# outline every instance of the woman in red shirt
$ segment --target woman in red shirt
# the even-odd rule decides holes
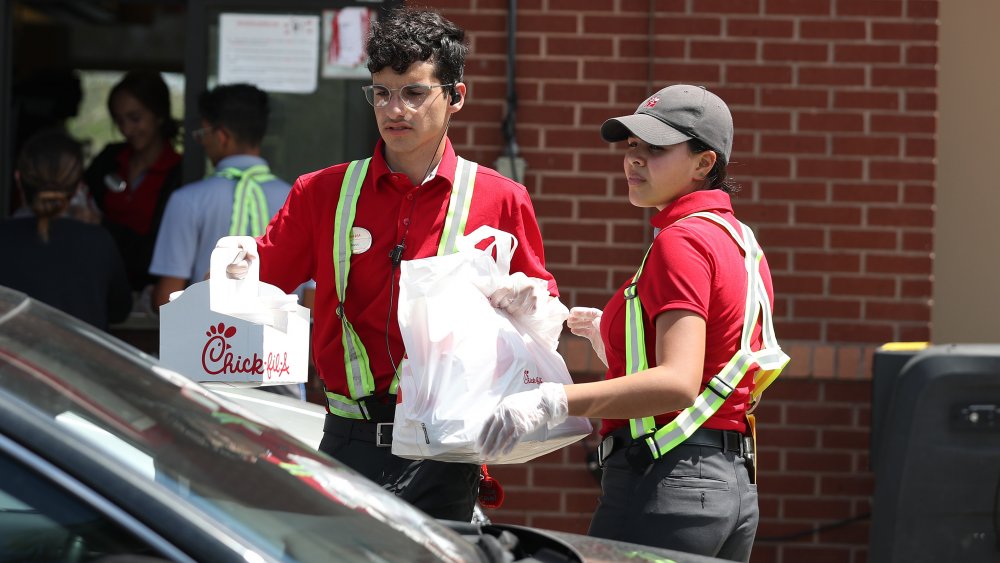
[[[170,92],[159,72],[142,70],[128,72],[112,89],[108,98],[108,110],[126,142],[110,144],[93,160],[85,175],[86,182],[104,216],[104,225],[111,232],[125,261],[132,291],[141,291],[154,281],[147,273],[161,217],[170,194],[181,184],[181,157],[172,146],[179,131],[179,124],[171,115]]]
[[[736,189],[725,177],[733,140],[732,116],[724,101],[702,87],[674,84],[643,100],[634,114],[605,121],[600,131],[606,142],[627,141],[623,165],[631,204],[657,210],[651,221],[658,231],[638,272],[613,295],[604,310],[573,308],[567,324],[575,334],[587,337],[608,367],[605,381],[571,385],[542,383],[538,389],[505,397],[486,424],[479,440],[485,459],[512,448],[521,437],[545,424],[554,425],[569,415],[602,418],[602,495],[591,524],[590,535],[734,560],[748,561],[759,517],[752,466],[753,442],[747,417],[756,375],[776,373],[787,359],[776,344],[771,318],[772,289],[769,268],[750,230],[735,220],[729,197]]]

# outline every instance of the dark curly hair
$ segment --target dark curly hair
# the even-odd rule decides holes
[[[367,44],[368,70],[374,74],[388,67],[401,74],[406,72],[413,63],[427,61],[434,63],[436,77],[444,84],[462,82],[465,57],[468,51],[463,30],[433,10],[403,7],[392,11],[377,20],[373,25]]]

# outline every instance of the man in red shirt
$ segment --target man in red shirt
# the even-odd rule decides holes
[[[526,188],[496,172],[457,157],[446,134],[451,116],[463,108],[467,89],[462,77],[465,56],[464,31],[433,11],[402,8],[376,22],[367,45],[372,84],[364,88],[382,136],[369,162],[345,163],[301,176],[258,244],[262,280],[289,292],[310,278],[316,280],[313,356],[328,397],[328,415],[320,450],[344,462],[435,517],[468,521],[472,515],[480,478],[479,465],[407,460],[390,454],[397,368],[405,353],[397,319],[399,262],[437,255],[442,239],[454,234],[450,216],[465,216],[464,235],[485,224],[513,234],[519,242],[510,270],[547,281],[550,294],[557,295],[556,283],[545,268],[541,237]],[[493,305],[514,312],[533,308],[530,288],[510,287],[489,296]],[[453,192],[471,196],[467,212],[453,202]],[[470,185],[471,195],[459,188]]]

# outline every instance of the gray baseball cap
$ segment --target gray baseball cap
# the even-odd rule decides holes
[[[648,98],[640,104],[634,114],[610,119],[604,122],[601,128],[602,138],[608,142],[622,141],[633,135],[652,145],[667,146],[686,141],[693,138],[700,140],[717,153],[725,162],[729,161],[733,139],[733,122],[729,108],[722,99],[700,86],[684,85],[673,85],[662,89]]]

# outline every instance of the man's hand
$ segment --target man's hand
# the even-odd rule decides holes
[[[575,307],[570,310],[567,320],[567,326],[574,335],[585,337],[590,341],[595,352],[602,361],[607,365],[604,344],[600,332],[600,325],[603,312],[599,309],[582,307]]]
[[[226,277],[230,279],[244,279],[248,273],[250,264],[254,260],[259,258],[256,252],[256,242],[254,238],[249,236],[227,236],[221,238],[217,241],[216,248],[222,248],[233,249],[234,260],[226,267]]]
[[[518,393],[505,397],[485,423],[476,444],[485,460],[495,459],[500,455],[509,454],[520,440],[526,435],[546,424],[551,427],[564,421],[568,414],[568,404],[566,394],[561,383],[544,382],[537,389]]]
[[[523,273],[518,272],[511,275],[506,283],[494,291],[489,297],[490,304],[495,308],[502,309],[511,314],[533,314],[541,300],[548,295],[547,288],[542,280],[529,278]]]

